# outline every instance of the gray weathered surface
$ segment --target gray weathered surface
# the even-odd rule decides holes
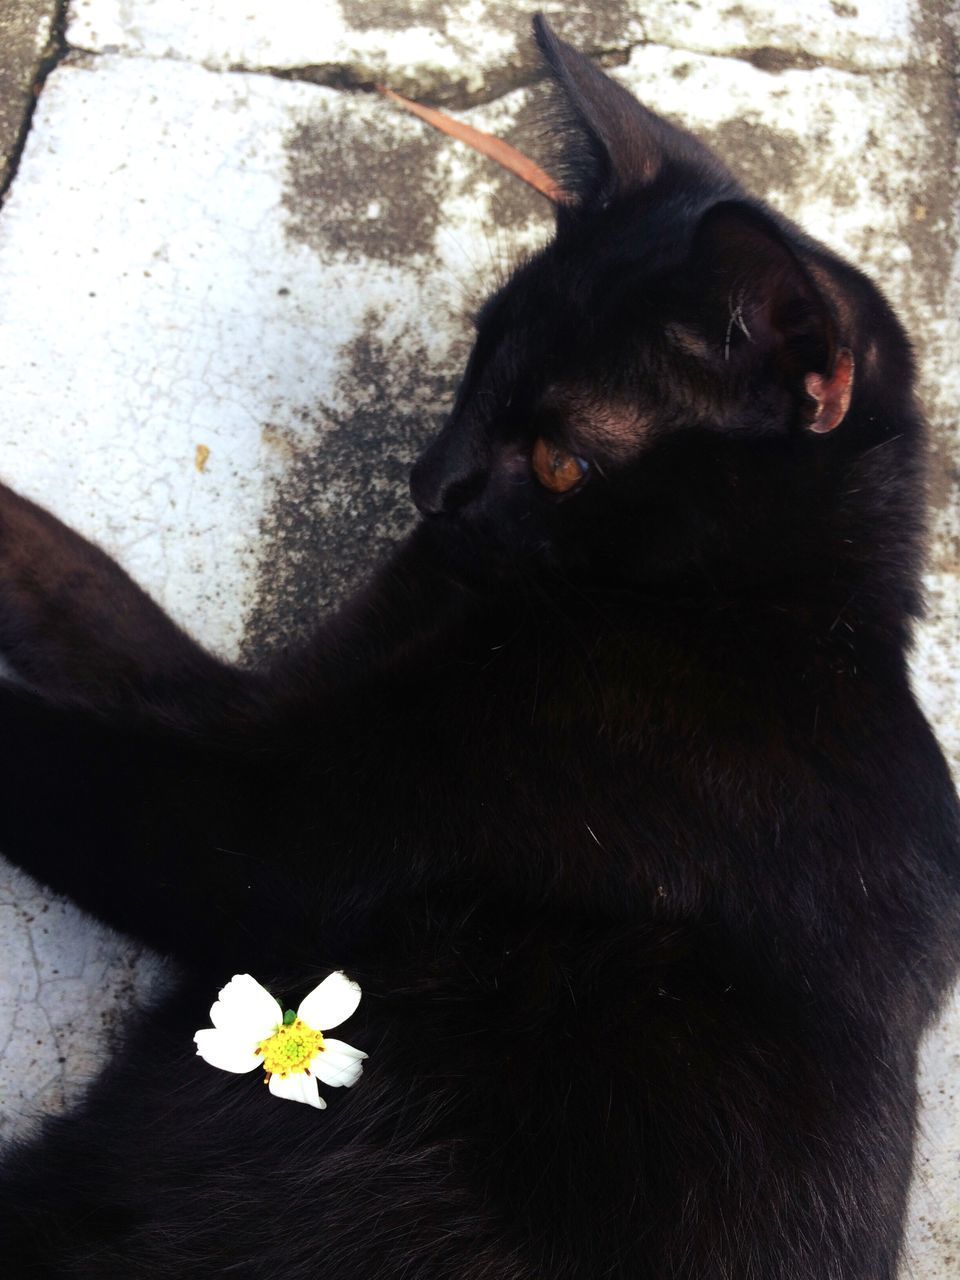
[[[549,211],[538,197],[370,95],[343,90],[383,79],[411,93],[458,105],[469,120],[537,149],[538,72],[525,29],[533,3],[297,0],[173,4],[172,0],[78,0],[66,35],[71,52],[47,78],[0,222],[0,475],[109,548],[164,605],[207,644],[229,655],[253,656],[308,626],[318,610],[338,600],[412,520],[404,482],[409,462],[443,415],[470,338],[465,315],[524,249],[549,232]],[[935,442],[931,616],[917,647],[917,685],[956,764],[960,759],[957,658],[960,647],[960,454],[955,81],[955,47],[948,7],[894,0],[862,7],[821,0],[803,6],[622,0],[593,15],[587,3],[564,5],[556,25],[654,106],[696,129],[762,194],[881,279],[915,336]],[[67,1104],[101,1061],[126,1001],[140,1002],[163,981],[156,964],[9,869],[0,874],[0,1136],[26,1131],[31,1114]],[[960,1009],[954,1008],[930,1042],[925,1077],[926,1121],[911,1238],[918,1280],[947,1280],[960,1258]],[[16,118],[44,60],[37,40],[31,62],[13,61],[13,43],[0,42],[0,88],[15,76],[20,96],[0,92]],[[32,32],[50,32],[40,9]]]
[[[56,52],[55,20],[57,11],[57,0],[0,0],[0,130],[0,192],[4,189],[22,139],[22,134],[35,100],[36,89],[48,62]]]

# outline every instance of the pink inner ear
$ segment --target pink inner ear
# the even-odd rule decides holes
[[[831,432],[842,422],[849,408],[853,390],[854,356],[848,348],[841,348],[837,355],[834,372],[828,381],[815,372],[805,376],[805,390],[817,403],[817,411],[809,427],[812,432],[822,434]]]

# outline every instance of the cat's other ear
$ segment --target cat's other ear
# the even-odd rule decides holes
[[[689,178],[690,168],[735,191],[736,185],[723,164],[691,134],[672,125],[643,106],[628,91],[601,71],[591,60],[557,37],[540,13],[533,20],[534,35],[557,90],[555,105],[562,149],[555,166],[557,178],[576,206],[604,206],[616,197],[649,187],[669,168],[683,168]]]
[[[726,201],[713,206],[701,219],[693,238],[689,273],[698,328],[714,358],[735,370],[762,365],[805,400],[804,423],[813,433],[826,434],[840,424],[849,408],[853,387],[853,355],[843,342],[832,307],[808,270],[784,238],[773,220],[759,209],[739,201]]]

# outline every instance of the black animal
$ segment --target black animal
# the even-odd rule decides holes
[[[183,635],[107,557],[9,490],[0,502],[0,648],[30,687],[0,688],[0,847],[37,877],[180,962],[177,990],[146,1018],[132,1017],[125,1046],[75,1111],[8,1158],[0,1185],[0,1259],[7,1277],[429,1280],[892,1280],[897,1269],[915,1123],[917,1043],[958,967],[959,811],[942,756],[909,688],[904,657],[919,604],[923,436],[907,339],[872,283],[743,190],[711,153],[638,103],[538,21],[535,31],[563,106],[566,159],[556,235],[482,310],[475,347],[448,423],[413,471],[413,493],[424,520],[364,591],[296,655],[260,673],[227,668]],[[230,975],[249,972],[292,1007],[332,969],[345,969],[365,993],[343,1036],[370,1055],[357,1086],[329,1092],[326,1112],[274,1099],[258,1077],[217,1071],[195,1055],[193,1037]]]

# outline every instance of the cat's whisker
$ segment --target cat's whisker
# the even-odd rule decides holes
[[[872,446],[861,454],[861,460],[871,456],[883,449],[887,448],[901,440],[902,436],[900,434],[896,434]]]
[[[606,852],[603,845],[592,828],[589,823],[585,823],[586,830],[597,845],[602,850]]]
[[[466,302],[468,313],[476,313],[482,300],[488,296],[491,291],[491,274],[490,265],[484,267],[468,247],[464,239],[445,227],[442,234],[449,244],[456,247],[464,261],[468,264],[474,284],[469,284],[466,278],[455,271],[452,263],[441,257],[441,262],[445,275],[456,283]],[[500,288],[503,282],[494,271],[493,290]]]

